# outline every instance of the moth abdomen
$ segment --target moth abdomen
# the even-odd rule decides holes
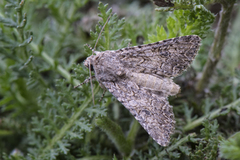
[[[162,92],[170,95],[174,95],[178,93],[179,93],[180,87],[171,80],[173,79],[165,78],[159,78],[148,74],[140,73],[136,73],[132,72],[131,74],[128,74],[128,77],[138,85],[141,87],[151,90],[157,91],[161,91]]]

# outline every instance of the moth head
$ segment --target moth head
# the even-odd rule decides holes
[[[100,53],[102,52],[96,51],[93,50],[93,53],[96,55],[89,56],[84,62],[84,66],[88,68],[90,67],[91,71],[95,70],[94,69],[94,68],[93,65],[94,67],[94,62],[97,61],[95,60],[99,58],[99,55],[101,58],[101,54]]]
[[[90,70],[93,71],[94,70],[93,65],[93,61],[92,56],[88,57],[84,62],[84,66],[88,68],[90,67]]]

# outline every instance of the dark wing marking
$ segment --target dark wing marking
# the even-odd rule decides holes
[[[199,36],[195,35],[191,35],[189,36],[184,36],[165,40],[150,44],[131,47],[121,49],[116,51],[116,52],[119,57],[121,63],[132,72],[138,72],[150,74],[163,77],[174,77],[178,75],[188,68],[191,63],[195,57],[197,53],[200,46],[200,42],[201,40]]]
[[[153,0],[154,4],[160,7],[172,7],[175,5],[170,1],[172,0]]]
[[[155,141],[159,144],[163,146],[167,146],[170,140],[170,136],[174,130],[174,124],[175,124],[173,111],[172,110],[172,106],[170,106],[165,95],[154,94],[153,92],[140,88],[133,82],[125,80],[123,80],[116,82],[101,82],[131,113],[139,122],[142,126]]]

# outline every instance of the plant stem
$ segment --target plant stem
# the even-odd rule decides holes
[[[127,136],[127,140],[131,145],[132,147],[134,145],[135,139],[139,129],[140,129],[140,127],[139,122],[135,119],[134,119],[130,127],[130,129]]]
[[[132,145],[127,140],[124,135],[120,126],[110,119],[106,117],[102,117],[95,120],[96,125],[102,129],[108,136],[113,142],[118,150],[122,155],[123,156],[129,156],[132,150]]]
[[[187,132],[188,131],[193,129],[200,125],[201,125],[205,118],[209,118],[210,120],[215,118],[221,115],[224,115],[229,112],[231,108],[237,108],[240,103],[240,98],[235,101],[221,108],[211,112],[208,114],[199,118],[196,120],[186,125],[183,129],[183,131]]]
[[[23,25],[22,27],[20,27],[24,20],[26,23],[26,19],[23,19],[23,12],[22,12],[24,5],[24,0],[18,0],[18,4],[19,4],[17,8],[16,6],[17,18],[17,31],[20,37],[19,42],[20,40],[21,45],[23,43],[25,39],[24,34],[24,29]],[[28,56],[27,51],[25,46],[22,48],[20,48],[20,52],[24,53],[23,54],[23,59],[26,60],[28,59]]]
[[[221,51],[223,50],[225,39],[227,34],[227,30],[230,23],[229,23],[231,16],[231,15],[235,1],[236,0],[230,0],[226,1],[220,1],[222,6],[222,9],[220,13],[220,19],[218,23],[218,26],[215,33],[214,41],[209,52],[207,63],[206,63],[204,68],[203,71],[201,79],[198,82],[196,88],[197,91],[202,91],[207,86],[212,75],[215,70],[217,64],[221,57]]]

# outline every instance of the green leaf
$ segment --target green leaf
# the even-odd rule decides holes
[[[231,160],[238,160],[240,156],[240,132],[237,132],[226,140],[223,140],[220,144],[220,155],[223,159],[224,158]]]
[[[210,28],[215,18],[215,16],[208,10],[202,5],[197,5],[191,10],[174,10],[173,14],[168,17],[166,21],[167,21],[167,28],[168,32],[166,34],[166,32],[163,28],[163,26],[159,27],[158,25],[156,28],[156,34],[154,34],[148,35],[148,41],[145,42],[147,43],[151,43],[156,42],[161,40],[173,38],[178,36],[193,35],[197,35],[203,38],[205,38],[207,34],[211,31]]]

